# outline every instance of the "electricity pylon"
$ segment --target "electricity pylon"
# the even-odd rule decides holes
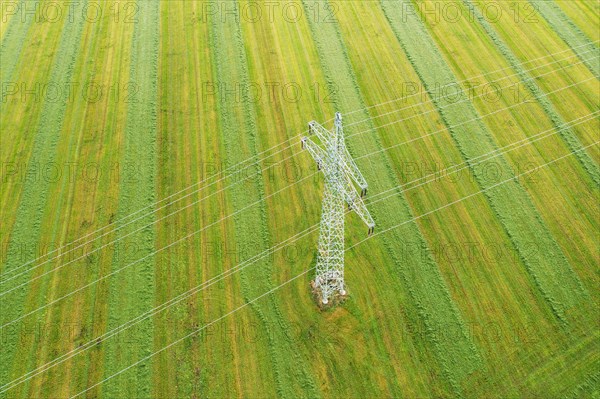
[[[320,226],[316,272],[315,286],[321,294],[323,304],[327,304],[329,299],[337,292],[342,296],[346,294],[344,282],[344,230],[345,202],[367,225],[369,234],[373,233],[375,224],[362,199],[367,192],[368,185],[346,148],[342,123],[342,117],[340,113],[335,114],[335,127],[333,131],[329,131],[314,121],[309,123],[309,134],[317,136],[322,145],[318,145],[308,137],[302,138],[302,147],[308,150],[325,176],[325,188]],[[358,185],[361,191],[360,196],[354,185]]]

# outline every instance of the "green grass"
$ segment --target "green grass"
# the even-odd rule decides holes
[[[565,311],[579,304],[586,299],[585,291],[560,248],[541,219],[530,198],[517,181],[497,187],[485,194],[512,241],[516,251],[520,254],[532,277],[557,316],[566,322]],[[421,21],[409,14],[405,22],[400,14],[394,13],[394,9],[384,2],[383,4],[392,25],[410,60],[425,86],[432,90],[436,83],[441,85],[456,84],[457,80],[452,74],[431,39],[426,34]],[[468,122],[478,115],[476,110],[470,104],[453,102],[443,99],[434,100],[444,121],[461,151],[465,160],[493,151],[496,146],[490,133],[481,122]],[[488,180],[481,169],[473,168],[474,174],[482,189],[492,186],[495,182]],[[504,177],[514,175],[507,162],[498,157],[496,164]],[[531,242],[532,237],[536,237],[535,242],[540,250],[539,256],[527,256],[527,243]],[[460,124],[468,127],[451,128]],[[471,139],[477,137],[477,142]],[[408,5],[412,3],[402,3]]]
[[[139,3],[139,19],[135,24],[131,46],[131,55],[129,79],[139,87],[140,91],[128,105],[125,132],[123,165],[135,165],[134,169],[124,168],[121,172],[121,189],[119,193],[119,206],[115,217],[120,218],[156,202],[157,155],[158,69],[159,39],[159,27],[153,22],[158,20],[160,15],[160,4],[157,0]],[[127,237],[115,252],[113,265],[115,269],[121,267],[130,262],[125,256],[126,248],[136,248],[136,257],[145,259],[112,279],[108,295],[108,329],[115,328],[138,315],[152,308],[154,304],[155,264],[154,258],[150,255],[155,251],[155,227],[148,227]],[[130,364],[152,352],[153,325],[146,322],[141,327],[133,329],[128,339],[107,347],[104,375],[109,376]],[[123,397],[129,395],[146,397],[152,394],[151,377],[152,365],[147,363],[139,366],[125,378],[118,378],[114,384],[107,385],[103,394],[109,397]],[[141,219],[138,223],[144,225],[153,223],[155,216],[151,215]]]
[[[265,332],[265,338],[260,341],[268,347],[275,380],[275,391],[278,396],[291,397],[303,394],[313,397],[317,395],[316,387],[307,369],[308,359],[301,358],[293,348],[293,344],[285,332],[289,328],[282,316],[278,304],[272,297],[265,301],[265,303],[251,305]],[[220,90],[217,99],[218,123],[225,167],[229,167],[258,153],[259,138],[254,107],[251,101],[231,102],[225,91]],[[218,86],[234,82],[248,88],[250,81],[241,27],[233,21],[227,24],[213,19],[212,26],[211,46],[214,50],[214,82]],[[268,212],[265,205],[260,205],[233,217],[233,232],[236,241],[249,249],[247,257],[255,256],[271,245],[268,223]],[[267,261],[259,261],[248,271],[241,272],[241,286],[244,297],[249,300],[273,287],[272,276],[274,266]],[[229,190],[228,199],[231,209],[239,209],[250,203],[265,197],[265,187],[260,178],[240,184]]]
[[[582,31],[578,25],[574,24],[562,10],[555,1],[546,1],[532,0],[531,3],[535,6],[537,11],[558,34],[579,56],[594,75],[598,78],[600,77],[600,61],[593,56],[597,54],[598,44],[594,44]]]
[[[594,42],[600,41],[600,21],[593,15],[597,15],[600,10],[600,6],[597,2],[586,0],[581,2],[558,1],[556,3],[569,18],[586,34],[588,38]]]
[[[30,16],[24,20],[18,12],[15,15],[10,16],[2,14],[2,18],[7,18],[6,22],[2,21],[2,40],[0,46],[3,55],[2,70],[0,73],[0,82],[5,83],[16,83],[13,79],[14,71],[19,62],[20,55],[23,51],[23,47],[31,28],[37,16]],[[15,3],[15,6],[20,9],[26,4],[25,0],[21,0],[19,3]],[[35,7],[40,3],[37,1],[27,3],[27,7]],[[39,43],[34,43],[35,48],[39,46]],[[1,106],[4,109],[4,100]]]
[[[477,366],[478,360],[476,350],[469,341],[464,323],[452,302],[434,259],[424,259],[420,256],[399,257],[398,252],[402,250],[402,239],[420,246],[426,245],[416,223],[383,239],[387,250],[394,264],[389,264],[402,279],[404,286],[414,302],[420,319],[431,333],[427,334],[427,340],[435,347],[442,371],[448,375],[455,384],[467,375]],[[320,49],[321,61],[326,77],[332,82],[336,82],[340,91],[334,96],[338,110],[351,110],[364,107],[364,103],[338,29],[335,24],[312,21],[314,39]],[[358,165],[364,171],[374,193],[396,185],[389,159],[381,153]],[[383,227],[413,218],[404,198],[399,194],[398,202],[392,201],[373,207],[373,216]],[[351,152],[358,153],[358,148],[367,153],[381,149],[381,144],[375,135],[365,134],[360,138],[360,144],[349,140],[348,145]],[[454,340],[450,340],[448,336],[438,333],[451,328],[461,331]],[[355,118],[368,118],[368,114],[364,112]],[[360,127],[366,130],[373,127],[365,124]],[[392,394],[399,394],[399,388]]]
[[[507,45],[502,40],[494,29],[492,24],[490,24],[472,2],[467,0],[465,2],[468,8],[473,11],[476,18],[514,70],[518,73],[519,77],[524,83],[535,99],[542,107],[552,121],[554,128],[558,130],[565,141],[569,149],[577,154],[577,157],[590,175],[596,185],[600,185],[600,168],[583,148],[579,140],[571,129],[562,127],[567,123],[558,113],[552,104],[544,94],[531,76],[520,63]]]
[[[43,238],[56,233],[57,224],[48,227],[44,234],[41,221],[46,216],[47,202],[50,197],[50,183],[46,178],[36,181],[30,180],[24,187],[11,236],[3,271],[20,265],[20,250],[11,251],[10,246],[24,245],[29,251],[25,254],[31,258],[35,256],[33,249]],[[30,157],[30,167],[34,169],[36,164],[45,165],[57,161],[57,148],[67,108],[67,101],[46,102],[41,112]],[[64,25],[52,70],[48,80],[64,85],[71,80],[77,63],[79,47],[84,26],[83,22]],[[48,278],[42,286],[29,287],[25,286],[18,289],[8,296],[3,297],[1,301],[3,324],[12,321],[27,310],[26,302],[32,302],[34,306],[43,300],[48,289]],[[16,361],[15,356],[24,355],[19,349],[18,340],[21,324],[17,323],[6,330],[8,344],[4,345],[0,358],[0,363],[20,368],[24,366],[22,362]],[[14,375],[9,368],[2,368],[2,381],[7,380]],[[11,288],[25,280],[17,278],[12,284],[4,285],[3,290]],[[29,320],[28,326],[35,329],[37,322]],[[29,273],[25,277],[31,278],[33,274]]]
[[[94,180],[21,181],[2,177],[0,213],[1,272],[12,269],[37,256],[32,245],[42,242],[61,245],[104,226],[118,227],[122,217],[203,180],[202,189],[86,247],[92,250],[161,218],[160,222],[1,298],[3,323],[67,294],[185,236],[191,237],[0,331],[0,386],[202,283],[319,222],[323,180],[297,138],[310,120],[327,121],[336,110],[343,113],[348,147],[371,185],[366,202],[377,222],[376,233],[497,184],[477,166],[413,189],[397,189],[387,201],[373,203],[372,196],[442,169],[590,114],[598,109],[597,58],[578,49],[595,47],[598,7],[591,2],[542,2],[537,24],[511,19],[511,3],[496,3],[506,17],[492,23],[481,18],[437,21],[414,6],[434,7],[434,1],[372,2],[346,1],[295,2],[301,16],[293,22],[276,7],[257,22],[223,13],[223,9],[245,11],[256,2],[138,1],[135,23],[125,23],[125,2],[107,2],[100,22],[22,23],[14,15],[1,25],[2,80],[41,82],[93,81],[106,87],[120,86],[120,98],[113,90],[96,102],[9,101],[1,105],[2,162],[74,164],[77,177],[90,161],[113,173]],[[347,302],[335,309],[320,311],[309,296],[312,272],[89,391],[88,397],[306,397],[343,398],[392,397],[597,397],[599,335],[594,313],[598,303],[598,167],[600,152],[594,146],[558,163],[370,239],[346,253]],[[70,397],[315,266],[316,232],[275,253],[11,390],[2,397]],[[597,118],[493,158],[505,179],[596,142],[600,122]],[[478,97],[458,104],[434,95],[438,85],[472,79],[480,83],[515,84],[531,100],[523,104],[506,93],[495,104]],[[291,146],[269,158],[256,160],[253,171],[279,161],[298,168],[305,180],[286,179],[281,165],[257,177],[238,172],[221,180],[218,172],[282,143]],[[366,228],[355,214],[346,218],[346,244],[350,246],[365,238]],[[73,258],[65,256],[1,287],[7,290]],[[254,84],[263,90],[262,98],[236,98],[229,89]],[[282,87],[293,83],[303,94],[296,102],[284,99]],[[125,102],[123,88],[132,81],[139,88],[134,103]],[[423,93],[406,98],[403,82],[423,84]],[[468,8],[470,0],[439,2]],[[265,94],[269,82],[276,82],[274,98]],[[16,245],[28,244],[24,260]],[[462,122],[494,112],[477,123]],[[502,252],[495,260],[489,256],[496,248]],[[476,12],[486,3],[475,1]],[[212,4],[219,12],[206,14]]]

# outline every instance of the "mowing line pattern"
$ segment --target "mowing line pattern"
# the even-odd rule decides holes
[[[255,298],[248,300],[242,305],[204,325],[193,331],[187,335],[173,342],[167,346],[161,348],[150,354],[145,358],[137,362],[98,382],[84,390],[72,396],[71,399],[80,396],[95,387],[103,384],[113,378],[127,371],[133,367],[150,359],[154,356],[196,335],[201,331],[210,326],[226,318],[240,310],[264,297],[272,294],[279,289],[305,275],[315,268],[311,268],[290,279]],[[440,207],[393,226],[387,228],[374,234],[374,235],[356,243],[346,249],[347,252],[358,246],[366,241],[394,230],[405,224],[414,222],[416,220],[430,215],[483,193],[487,190],[491,190],[510,182],[514,179],[527,175],[573,155],[573,153],[569,153],[530,170],[519,174],[511,178],[498,183]],[[584,147],[584,149],[600,144],[600,141]]]
[[[307,360],[300,357],[287,333],[289,329],[275,298],[271,298],[266,306],[253,305],[252,308],[257,316],[265,333],[275,380],[277,395],[284,397],[296,397],[304,392],[312,397],[320,396],[306,364]],[[256,126],[256,111],[251,101],[245,98],[240,102],[233,101],[221,90],[217,94],[218,127],[222,140],[223,158],[227,167],[242,161],[249,156],[257,156],[260,138]],[[221,21],[216,15],[211,21],[211,46],[214,56],[214,81],[217,87],[230,81],[239,82],[246,87],[250,81],[244,41],[240,24],[234,20]],[[262,202],[259,207],[233,217],[233,227],[235,239],[252,255],[268,245],[271,239],[269,231],[267,206]],[[272,286],[273,265],[271,260],[260,262],[255,273],[242,272],[240,280],[244,298],[250,298]],[[231,188],[228,193],[228,201],[234,210],[242,208],[244,203],[263,199],[265,195],[264,181],[259,178]],[[238,4],[226,1],[216,1],[216,5],[238,8]],[[271,374],[271,368],[267,366],[267,373]]]
[[[536,10],[548,23],[564,42],[568,44],[579,57],[583,60],[585,64],[598,80],[600,77],[600,60],[593,57],[593,53],[586,52],[586,50],[592,50],[596,53],[600,50],[581,30],[577,25],[573,23],[570,19],[555,2],[554,0],[529,0],[534,6]]]
[[[577,276],[543,221],[528,194],[517,181],[505,185],[493,193],[486,192],[486,197],[536,284],[557,318],[567,323],[565,312],[587,299],[587,294]],[[419,77],[428,91],[438,82],[445,84],[455,82],[455,77],[441,55],[414,6],[411,2],[402,0],[402,4],[413,11],[402,15],[399,8],[388,1],[382,0],[381,4],[397,37]],[[466,120],[476,118],[479,114],[472,104],[453,104],[443,98],[434,100],[442,119],[449,130],[464,159],[471,159],[482,153],[495,148],[494,139],[484,124],[479,121],[471,123],[468,128],[456,129],[452,127]],[[483,189],[490,185],[489,179],[479,170],[474,170],[475,177]],[[498,169],[502,171],[502,175],[511,175],[515,174],[505,160],[498,160]],[[539,246],[540,250],[537,254],[528,254],[527,245],[533,238]]]
[[[567,58],[554,61],[563,69],[551,79],[541,79],[523,66],[530,61],[501,27],[487,23],[472,0],[458,0],[459,5],[476,11],[472,27],[490,57],[484,64],[498,60],[517,76],[541,107],[535,107],[544,129],[515,116],[526,108],[505,113],[519,124],[516,143],[494,130],[503,113],[518,103],[484,115],[472,98],[458,103],[432,94],[434,85],[458,87],[456,65],[465,55],[451,47],[463,38],[457,34],[444,43],[438,29],[420,19],[416,1],[341,2],[334,0],[303,0],[304,13],[299,23],[248,22],[231,16],[253,1],[238,0],[190,1],[134,0],[136,27],[117,29],[119,13],[107,14],[100,24],[79,19],[52,25],[19,24],[19,13],[2,29],[0,84],[11,77],[67,85],[73,80],[100,79],[106,85],[129,79],[141,90],[133,102],[118,106],[113,98],[101,104],[53,102],[20,106],[2,103],[2,118],[5,161],[19,160],[34,165],[91,160],[141,166],[135,176],[123,168],[118,181],[82,182],[2,182],[2,200],[23,197],[3,207],[0,229],[11,245],[2,257],[0,304],[0,398],[48,396],[53,397],[210,397],[457,396],[526,396],[540,392],[562,397],[591,395],[600,376],[596,371],[600,359],[594,351],[600,335],[586,330],[594,272],[581,272],[598,258],[588,241],[581,242],[586,251],[570,249],[560,227],[563,220],[592,218],[587,205],[597,197],[600,175],[593,131],[599,120],[589,81],[598,78],[598,49],[552,1],[544,5],[548,41],[535,41],[534,49],[571,46]],[[309,258],[316,242],[317,218],[320,178],[317,171],[294,182],[269,181],[266,158],[277,156],[277,165],[291,159],[311,165],[290,132],[312,113],[321,119],[339,110],[344,116],[344,128],[364,123],[368,129],[346,135],[350,149],[371,186],[366,202],[377,222],[376,239],[366,238],[353,216],[348,218],[348,271],[350,299],[342,306],[323,313],[316,310],[308,295]],[[220,89],[212,101],[201,101],[200,86],[208,80],[219,87],[246,86],[262,79],[331,82],[334,104],[240,101]],[[472,262],[455,268],[437,255],[432,243],[454,235],[459,239],[504,240],[516,265],[504,274],[474,270]],[[490,345],[473,336],[471,321],[507,324],[531,321],[548,344],[510,346],[510,338]],[[465,185],[406,193],[438,179],[437,172],[405,183],[400,161],[440,159],[450,174],[466,170],[470,181]],[[387,112],[378,109],[407,97],[365,107],[391,97],[380,86],[407,73],[424,83],[427,100]],[[228,331],[257,319],[258,339],[250,345],[236,331],[221,343],[206,329],[245,307],[252,309],[226,321]],[[34,248],[43,240],[58,244],[77,237],[95,225],[105,226],[55,250],[25,263],[16,245]],[[307,252],[299,267],[269,256],[297,240]],[[476,166],[496,157],[507,180],[489,182]],[[571,161],[534,184],[519,178],[571,156]],[[200,181],[200,163],[224,161],[225,170]],[[533,164],[551,161],[521,174],[512,165],[525,154],[533,155]],[[221,242],[238,252],[233,256],[205,253],[203,245]],[[435,222],[422,218],[483,193],[476,201],[440,216]],[[580,86],[564,94],[576,115],[568,124],[569,108],[551,100],[550,94]],[[570,225],[575,242],[598,225],[598,221]],[[77,248],[94,249],[71,262],[64,256]],[[293,296],[272,294],[295,280]],[[419,243],[423,252],[406,254],[405,243]],[[302,335],[294,340],[294,321],[302,320]],[[77,16],[91,3],[75,3]],[[402,138],[417,131],[425,133],[406,142]],[[325,339],[319,337],[331,326],[337,330]],[[517,306],[536,310],[522,317]],[[584,67],[564,66],[571,57]],[[426,330],[409,330],[416,319]],[[136,261],[124,255],[132,247],[136,252]],[[532,237],[541,250],[529,252]],[[417,146],[391,151],[419,139]],[[392,61],[389,76],[378,76]],[[74,334],[64,323],[78,323]],[[123,241],[114,253],[108,245]],[[129,231],[115,232],[138,221]],[[509,285],[508,294],[494,294]],[[571,151],[558,159],[554,152]],[[38,326],[50,328],[31,335]],[[574,127],[588,121],[587,129]],[[208,342],[197,334],[206,331]]]
[[[119,215],[127,215],[134,210],[155,202],[155,194],[157,174],[157,151],[156,147],[158,95],[158,67],[160,4],[159,0],[141,0],[136,3],[139,8],[139,15],[134,27],[131,49],[130,70],[130,81],[136,82],[140,89],[136,99],[128,104],[123,149],[123,165],[138,165],[136,175],[132,176],[130,170],[126,168],[121,171],[118,212]],[[147,256],[136,268],[123,272],[121,276],[109,280],[107,329],[111,329],[134,317],[139,311],[151,308],[154,304],[155,266],[154,256]],[[134,331],[130,340],[107,347],[103,372],[107,375],[129,363],[144,356],[152,350],[153,329],[151,324],[145,324]],[[108,397],[149,397],[152,392],[151,366],[136,369],[135,377],[120,380],[106,389],[102,394]],[[112,267],[116,268],[125,260],[124,250],[130,246],[136,247],[136,255],[143,256],[151,254],[154,249],[156,236],[155,228],[148,228],[133,235],[120,246],[115,249]],[[154,214],[150,214],[144,221],[149,224],[154,218]]]
[[[20,263],[19,250],[10,249],[14,246],[27,244],[29,251],[28,256],[32,255],[33,249],[42,238],[42,222],[45,218],[49,200],[49,192],[50,184],[47,180],[26,182],[24,186],[9,244],[5,266],[6,271]],[[43,103],[39,121],[35,134],[33,148],[29,166],[29,173],[33,173],[33,169],[40,164],[51,164],[57,157],[56,152],[67,108],[67,99],[62,97],[60,101],[49,101]],[[84,19],[79,19],[74,23],[65,23],[61,34],[60,41],[50,75],[50,80],[64,86],[68,83],[73,75],[84,29]],[[47,282],[31,290],[24,287],[18,290],[9,298],[5,298],[0,301],[1,317],[2,322],[22,313],[28,298],[34,296],[43,301],[48,286]],[[0,356],[0,381],[8,381],[11,372],[11,368],[17,366],[13,361],[19,345],[19,332],[22,325],[18,325],[4,332],[4,342]],[[85,1],[75,6],[75,10],[80,10]]]
[[[415,304],[419,316],[428,328],[427,340],[433,347],[439,361],[440,371],[447,376],[454,390],[458,390],[458,382],[478,366],[480,359],[476,349],[468,336],[465,325],[450,295],[436,263],[428,252],[427,256],[408,256],[400,258],[398,254],[401,250],[403,242],[419,243],[422,248],[426,248],[427,244],[417,224],[412,223],[400,233],[396,232],[383,240],[387,252],[393,260],[393,265],[382,265],[382,267],[392,267],[391,273],[399,276],[403,290],[408,293]],[[365,109],[364,102],[350,63],[345,46],[336,22],[319,23],[310,12],[310,2],[305,2],[306,13],[311,24],[312,33],[320,55],[322,68],[328,81],[336,82],[338,90],[334,98],[338,110],[355,109]],[[383,187],[390,186],[397,180],[387,154],[380,153],[367,162],[358,163],[370,185],[370,192],[378,192]],[[395,203],[387,202],[371,209],[372,214],[376,221],[387,220],[406,220],[412,218],[412,213],[403,194],[398,192],[399,201]],[[347,145],[351,153],[356,153],[359,147],[367,153],[382,149],[381,141],[375,136],[362,137],[360,144],[348,139]],[[450,329],[463,333],[451,341],[448,336],[443,336],[438,332]],[[365,111],[359,112],[361,119],[368,120],[370,115]],[[393,394],[402,394],[398,387],[394,387]]]
[[[101,336],[97,337],[77,348],[20,377],[9,384],[0,387],[3,390],[8,390],[38,374],[43,372],[88,349],[102,342],[144,320],[179,303],[184,299],[205,289],[209,286],[253,264],[258,260],[309,234],[317,230],[318,223],[300,233],[287,239],[251,258],[224,272],[205,281],[201,284],[185,293],[179,295],[151,310],[128,321],[122,325]],[[485,162],[519,148],[530,145],[534,142],[548,138],[558,134],[557,128],[553,128],[534,135],[535,140],[526,139],[516,142],[472,160],[468,163],[464,163],[460,168],[455,168],[460,165],[454,165],[440,172],[435,172],[402,185],[402,191],[407,192],[426,185],[436,181],[438,173],[454,174],[471,167]],[[377,203],[395,196],[396,187],[392,187],[369,198],[369,203]],[[600,111],[595,113],[569,122],[570,128],[590,121],[597,117]]]
[[[554,126],[564,126],[565,122],[553,105],[549,98],[543,95],[543,92],[535,81],[522,66],[516,56],[498,34],[494,28],[481,13],[472,0],[463,0],[469,10],[471,10],[484,30],[488,34],[503,56],[505,57],[537,101],[542,107],[548,116]],[[582,148],[581,143],[573,131],[566,129],[561,129],[560,134],[570,150],[577,153],[577,158],[581,163],[596,185],[600,185],[600,166],[594,162],[587,152],[581,151],[576,151]],[[579,44],[581,49],[577,53],[581,57],[585,55],[584,61],[588,66],[590,62],[600,63],[600,58],[596,57],[597,52],[591,51],[585,52],[585,49],[596,45],[590,43],[589,45]]]

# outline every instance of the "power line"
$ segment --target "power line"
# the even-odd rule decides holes
[[[318,223],[303,231],[258,254],[235,267],[214,277],[143,314],[98,337],[63,355],[35,369],[5,385],[0,388],[8,390],[40,374],[94,346],[98,341],[103,342],[115,335],[162,311],[203,290],[217,282],[238,272],[253,264],[270,253],[274,253],[287,245],[316,231]],[[486,154],[467,160],[464,167],[449,173],[450,174],[456,173],[463,169],[475,166],[497,156],[540,140],[549,137],[558,133],[558,129],[552,128],[531,137],[539,137],[532,141],[521,140]],[[404,193],[429,183],[435,179],[426,181],[420,184],[406,188],[407,185],[437,174],[437,172],[406,183],[399,187],[393,187],[372,197],[377,198],[386,193],[402,188]],[[570,122],[571,127],[585,122],[594,118],[600,111],[586,116],[584,121],[578,118]],[[499,153],[472,165],[471,161],[493,153]],[[394,195],[394,193],[372,202],[373,204],[386,200]],[[508,147],[512,147],[523,141],[527,142],[505,151],[501,151]],[[542,135],[553,130],[557,130],[553,133]],[[453,169],[455,165],[444,170]]]
[[[433,213],[451,206],[482,193],[490,190],[508,182],[513,181],[524,175],[532,173],[542,168],[575,154],[600,143],[600,140],[577,150],[569,153],[563,156],[528,171],[516,175],[477,192],[450,203],[412,219],[385,229],[373,235],[374,236],[380,235],[397,228],[405,224],[429,215]],[[349,250],[361,244],[371,237],[362,240],[348,248]]]
[[[37,265],[38,267],[86,245],[100,238],[119,230],[124,227],[138,220],[145,218],[154,213],[181,200],[190,196],[225,179],[230,176],[225,175],[212,183],[169,203],[128,222],[76,247],[64,252]],[[5,271],[2,276],[11,273],[54,253],[107,228],[112,225],[106,225],[71,242],[49,252],[20,266]],[[139,210],[116,221],[115,223],[124,220],[158,204],[167,200],[207,181],[218,174],[216,174],[185,188]],[[261,152],[256,155],[230,167],[221,172],[221,174],[225,173],[228,169],[234,170],[238,166],[284,144],[285,141],[277,145]],[[364,110],[369,109],[416,96],[418,93],[415,94],[363,108],[347,113],[347,115],[355,113]],[[569,57],[532,68],[529,72],[547,66],[573,58],[577,58],[577,54]],[[507,67],[484,74],[469,78],[457,83],[464,83],[481,76],[486,76],[511,68]],[[274,153],[260,159],[255,162],[261,162],[268,158],[278,154],[292,147],[293,143]],[[534,61],[566,52],[563,51],[551,54],[520,64],[523,65],[528,64]],[[404,109],[410,109],[417,105],[431,102],[431,100],[399,109],[393,112],[398,112]],[[0,283],[21,275],[36,268],[34,267],[7,279],[3,279]],[[286,140],[290,142],[302,136],[302,133]],[[368,118],[354,123],[355,124],[373,119],[374,118]],[[502,80],[519,74],[516,73],[502,78]],[[222,192],[228,186],[217,192]],[[250,168],[251,164],[243,170]],[[375,117],[379,117],[384,115],[380,115]]]
[[[247,306],[272,293],[295,280],[310,272],[312,268],[302,272],[302,273],[238,307],[222,316],[206,324],[192,332],[164,347],[150,354],[128,366],[96,383],[71,397],[71,399],[79,396],[99,385],[100,385],[130,369],[135,366],[148,360],[158,354],[163,352],[173,346],[197,334],[206,328],[242,309]],[[553,164],[567,157],[571,156],[592,146],[600,143],[600,140],[574,152],[572,152],[554,160],[546,163],[531,170],[520,174],[482,190],[453,202],[389,228],[381,231],[373,235],[362,240],[345,250],[347,251],[352,249],[370,239],[399,227],[405,224],[410,223],[468,199],[496,187],[511,181],[517,178]]]
[[[527,100],[513,104],[509,106],[501,108],[492,112],[479,116],[458,124],[453,125],[450,127],[454,128],[478,121],[485,117],[497,114],[523,104],[527,102]],[[414,138],[389,147],[388,149],[411,143],[429,137],[446,130],[447,129],[441,129],[431,133]],[[413,118],[411,115],[411,117],[390,122],[390,123],[382,125],[376,128],[372,128],[361,131],[348,136],[349,138],[360,134],[362,134],[373,131],[385,127]],[[566,87],[567,88],[582,83],[595,79],[592,77],[585,80],[578,82]],[[545,97],[551,94],[564,90],[566,88],[561,88],[547,93],[543,95]],[[363,158],[365,156],[361,156],[356,158],[359,159]],[[424,114],[431,112],[430,110]]]
[[[447,175],[453,174],[465,169],[472,168],[500,155],[504,155],[509,152],[527,145],[555,135],[559,133],[562,128],[570,128],[591,120],[600,115],[600,110],[593,113],[576,119],[564,124],[558,128],[552,128],[532,136],[529,136],[523,139],[492,151],[469,159],[464,162],[427,175],[402,185],[403,192],[405,192],[421,186],[426,183],[406,188],[406,186],[417,181],[430,177],[434,177],[435,178],[426,182],[427,183],[436,180],[442,173],[447,172],[460,165],[465,165],[455,170],[454,170]],[[394,187],[377,194],[371,198],[377,198],[383,194],[393,190],[397,190],[398,187]],[[497,153],[497,155],[484,159],[478,162],[470,163],[485,156],[494,154]],[[543,134],[555,130],[553,133]],[[514,148],[508,148],[514,146]]]
[[[105,244],[79,257],[50,270],[23,283],[22,284],[1,293],[0,296],[2,296],[9,292],[13,291],[52,272],[84,258],[102,249],[112,245],[121,240],[154,224],[188,208],[227,189],[243,182],[249,178],[249,177],[244,178],[246,179],[240,180],[213,193],[205,197],[199,199],[178,210],[177,210],[127,234]],[[404,121],[436,111],[436,108],[423,113],[414,115],[408,118],[400,119],[378,127],[369,129],[349,135],[348,137],[350,138],[356,135],[376,130],[399,122]],[[47,260],[33,267],[22,272],[9,277],[0,282],[1,285],[7,282],[38,268],[50,261],[58,258],[57,256],[56,258]],[[491,115],[516,106],[527,101],[523,101],[483,116]],[[293,154],[269,166],[272,167],[292,158],[296,155]],[[415,138],[405,143],[415,141],[432,135],[438,132],[433,133]],[[86,245],[95,240],[94,239],[68,251],[64,254]],[[545,96],[564,89],[562,88],[542,95]],[[590,78],[566,87],[567,88],[594,78]],[[476,118],[465,122],[463,124],[480,119]],[[156,210],[156,211],[170,205],[170,203]],[[554,71],[549,72],[535,77],[543,76]],[[287,147],[272,155],[274,155],[288,148]],[[185,197],[183,197],[175,201],[176,203]],[[465,99],[457,103],[460,103],[466,101]],[[112,232],[108,232],[98,238],[110,233]],[[192,195],[194,192],[187,195],[186,197]],[[406,108],[411,108],[415,106],[410,106]],[[534,68],[537,69],[542,67],[542,66]],[[577,64],[584,62],[580,61]],[[357,158],[358,159],[362,158],[365,156]],[[455,105],[456,103],[448,105]],[[264,171],[266,168],[260,170]]]
[[[407,107],[393,110],[382,114],[380,114],[368,119],[355,122],[346,126],[349,127],[369,121],[381,118],[385,116],[399,112],[405,109],[410,109],[432,102],[433,94],[428,96],[430,98],[429,101],[417,103]],[[493,81],[494,84],[510,78],[516,77],[518,81],[505,86],[495,87],[491,87],[497,91],[503,89],[504,89],[522,81],[519,73],[508,75]],[[474,99],[479,98],[487,94],[487,91],[476,96],[464,98],[463,100],[454,102],[448,105],[449,106],[462,103],[466,101],[471,101]],[[558,72],[557,70],[552,70],[534,77],[528,77],[527,82],[533,81],[535,83],[534,79]],[[490,83],[482,83],[482,84],[469,87],[470,91],[484,86],[486,86]],[[547,66],[557,62],[554,62],[547,65],[543,65],[523,72],[527,73]],[[569,68],[584,63],[581,59],[580,61],[569,64]],[[452,83],[445,86],[454,87],[458,85],[457,83]],[[450,94],[446,94],[439,98],[445,98]],[[444,86],[442,86],[439,90],[443,90]],[[441,107],[442,110],[447,107]],[[573,58],[577,58],[575,55]]]
[[[573,47],[557,52],[549,54],[520,63],[520,67],[548,57],[553,56],[567,52],[570,52],[574,49],[587,46],[589,44],[585,44]],[[361,111],[370,109],[374,107],[378,107],[399,101],[412,97],[413,95],[406,97],[400,97],[381,103],[366,107],[346,113],[344,114],[347,116]],[[487,73],[485,73],[456,82],[458,83],[467,83],[471,80],[507,70],[514,69],[513,66],[509,66]],[[566,60],[572,58],[579,58],[578,54],[573,54],[573,55],[560,60],[554,60],[551,64]],[[449,83],[449,84],[441,86],[441,90],[442,89],[455,85],[455,83]],[[596,51],[597,50],[591,50],[580,53],[583,54]],[[600,40],[592,43],[596,44],[600,43]],[[514,76],[519,74],[513,74]],[[537,67],[532,69],[537,69]]]
[[[62,300],[117,273],[128,267],[136,264],[184,240],[230,217],[263,201],[263,200],[299,183],[313,175],[309,175],[302,179],[273,193],[261,200],[259,200],[237,211],[233,214],[222,218],[222,219],[207,226],[173,242],[147,255],[140,259],[113,271],[110,273],[61,297],[27,313],[1,326],[0,329],[12,324],[22,319]],[[564,90],[579,83],[575,83],[558,90],[555,91]],[[552,94],[552,92],[550,92],[545,95]],[[439,131],[445,130],[444,128]]]

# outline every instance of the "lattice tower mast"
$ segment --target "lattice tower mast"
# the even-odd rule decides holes
[[[309,123],[309,134],[317,137],[322,145],[318,145],[309,136],[302,139],[303,148],[308,150],[325,176],[325,187],[322,208],[316,270],[315,287],[319,292],[323,304],[327,304],[330,298],[338,292],[341,296],[346,295],[344,280],[344,225],[345,203],[349,210],[356,212],[369,228],[368,233],[373,234],[375,224],[362,199],[367,193],[368,185],[347,149],[345,143],[341,114],[336,112],[334,131],[329,131],[314,121]],[[354,183],[360,188],[360,196],[354,185]]]

